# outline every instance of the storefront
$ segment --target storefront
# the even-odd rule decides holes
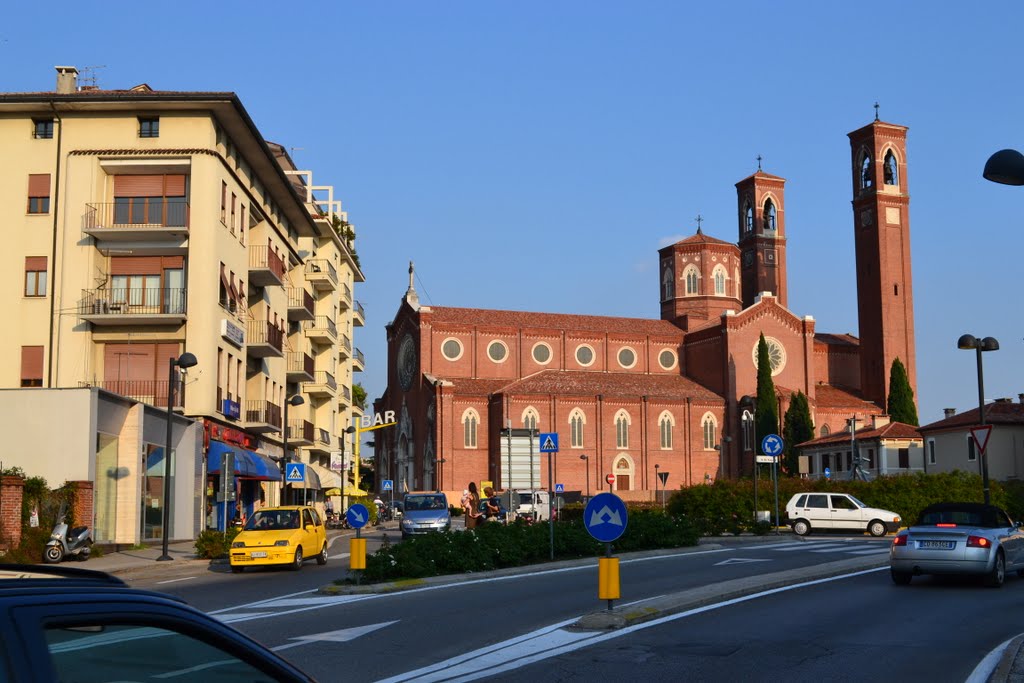
[[[207,422],[206,473],[206,528],[224,530],[227,524],[242,524],[257,509],[274,503],[279,496],[281,477],[281,471],[277,462],[268,455],[255,450],[258,446],[257,439],[242,431]],[[232,454],[233,470],[233,496],[222,496],[222,466],[227,454]]]

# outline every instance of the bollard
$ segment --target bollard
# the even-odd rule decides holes
[[[366,570],[366,538],[351,538],[349,542],[350,546],[350,570]]]
[[[599,599],[609,601],[620,599],[619,558],[611,557],[599,558]],[[610,601],[609,603],[609,610],[612,609]]]

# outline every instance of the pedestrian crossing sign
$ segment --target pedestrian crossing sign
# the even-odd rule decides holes
[[[382,491],[393,491],[393,480],[382,480]]]
[[[305,482],[305,471],[306,465],[303,463],[289,463],[286,467],[286,481],[290,483],[299,482]]]
[[[545,453],[558,452],[558,433],[540,433],[539,435],[540,449],[539,447],[540,452]]]

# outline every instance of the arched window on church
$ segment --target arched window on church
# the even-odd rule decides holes
[[[584,444],[583,435],[583,429],[585,421],[583,412],[577,408],[570,415],[570,423],[571,447],[576,448],[583,448]]]
[[[713,450],[717,442],[716,434],[717,430],[717,425],[713,416],[709,413],[704,416],[702,421],[703,441],[703,448],[706,450]]]
[[[754,228],[754,214],[753,207],[748,203],[746,203],[744,213],[744,227],[745,233],[751,233]]]
[[[899,185],[897,161],[894,155],[890,149],[884,159],[884,185]]]
[[[616,434],[616,440],[617,448],[623,449],[628,448],[629,440],[629,417],[626,411],[620,411],[615,418]]]
[[[464,439],[464,448],[477,448],[477,433],[479,422],[479,416],[475,410],[469,409],[463,415]]]
[[[860,167],[860,189],[868,189],[872,187],[873,183],[872,168],[872,160],[870,154],[864,152],[861,158]]]
[[[687,296],[691,296],[699,294],[699,275],[697,267],[690,265],[685,272],[686,292]]]
[[[718,265],[714,270],[713,274],[714,288],[716,296],[724,296],[726,293],[726,279],[727,277],[725,269],[722,265]]]
[[[822,425],[820,432],[820,436],[823,437],[830,435],[830,429],[828,425],[826,424],[827,425]]]
[[[673,416],[667,410],[661,414],[659,420],[660,442],[660,448],[664,450],[670,450],[673,446],[673,437],[672,433],[674,422]]]
[[[674,283],[672,269],[669,267],[665,267],[662,280],[662,300],[665,301],[670,299],[674,296],[673,287]]]
[[[777,219],[775,206],[771,199],[767,199],[765,203],[763,212],[764,226],[765,231],[775,231],[777,228]]]
[[[531,406],[526,409],[523,414],[523,427],[526,429],[537,430],[538,426],[539,417],[536,409]]]

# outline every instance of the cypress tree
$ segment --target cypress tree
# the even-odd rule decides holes
[[[915,426],[919,426],[918,418],[913,391],[910,385],[905,367],[897,356],[892,363],[890,373],[890,383],[887,401],[887,411],[891,420]]]
[[[785,414],[783,435],[784,443],[784,468],[790,476],[796,476],[799,472],[799,465],[798,460],[799,450],[795,447],[799,444],[814,438],[814,426],[806,395],[799,391],[792,396],[789,408]]]
[[[761,450],[762,439],[769,434],[777,434],[779,427],[779,418],[775,386],[772,377],[771,366],[767,343],[762,332],[759,339],[758,350],[757,400],[754,418],[755,422],[755,452],[763,454]]]

